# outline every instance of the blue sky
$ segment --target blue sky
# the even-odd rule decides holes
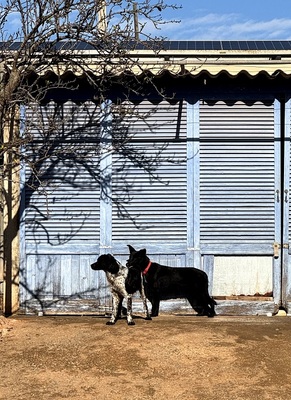
[[[178,5],[182,5],[182,9],[174,11],[168,11],[163,14],[164,19],[176,18],[182,21],[178,24],[165,24],[157,34],[165,36],[169,39],[184,40],[280,40],[291,39],[291,0],[205,0],[201,1],[193,0],[181,0],[174,3]]]
[[[204,0],[200,1],[196,0],[165,0],[166,3],[181,5],[183,8],[176,10],[168,10],[163,13],[163,19],[170,21],[171,19],[182,20],[179,24],[169,23],[161,26],[161,30],[156,30],[148,23],[145,31],[158,36],[162,36],[172,40],[280,40],[291,40],[291,0]],[[7,30],[11,30],[18,26],[18,18],[11,16]],[[0,0],[0,4],[5,4],[7,0]],[[145,22],[141,19],[141,23]],[[146,0],[139,0],[143,2]]]

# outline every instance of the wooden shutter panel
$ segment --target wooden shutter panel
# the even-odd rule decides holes
[[[96,243],[99,237],[99,216],[100,212],[99,201],[100,194],[98,177],[100,128],[99,123],[99,108],[93,103],[89,102],[79,106],[71,102],[60,105],[52,102],[45,106],[32,106],[26,110],[26,129],[33,137],[33,141],[28,150],[30,154],[30,160],[34,157],[41,158],[40,151],[44,153],[44,161],[40,163],[40,182],[38,186],[38,178],[32,178],[31,168],[35,168],[34,163],[29,162],[26,166],[26,197],[25,201],[26,243],[58,245],[69,243],[91,242]]]
[[[187,232],[187,190],[186,159],[186,108],[182,102],[174,105],[164,102],[154,105],[146,100],[138,105],[131,105],[132,113],[122,122],[127,126],[128,132],[131,137],[126,150],[113,154],[113,196],[126,199],[125,210],[119,209],[118,204],[113,204],[113,225],[112,229],[113,241],[121,241],[126,244],[136,242],[150,245],[154,242],[175,241],[186,242]],[[138,150],[147,157],[149,164],[139,163],[128,156],[127,151]],[[149,171],[152,166],[156,166],[156,170]]]
[[[211,248],[223,253],[229,248],[250,251],[260,251],[266,244],[271,248],[274,238],[275,210],[274,203],[275,199],[274,190],[275,184],[274,167],[275,163],[274,154],[274,106],[258,102],[248,105],[242,101],[230,104],[220,101],[213,104],[201,102],[200,107],[200,204],[201,248]]]

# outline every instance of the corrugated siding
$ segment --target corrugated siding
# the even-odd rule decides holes
[[[258,101],[250,106],[240,101],[229,105],[221,101],[211,105],[201,101],[200,108],[200,206],[201,244],[206,243],[236,244],[245,243],[264,243],[274,241],[274,200],[274,109],[273,105],[266,105]]]
[[[181,103],[172,105],[164,101],[157,106],[144,100],[139,106],[132,106],[132,115],[125,121],[128,131],[132,138],[125,150],[113,155],[112,184],[113,196],[125,199],[125,210],[113,203],[113,224],[112,229],[113,241],[125,241],[125,244],[135,241],[150,243],[154,240],[163,241],[177,241],[186,242],[187,232],[187,185],[186,156],[186,105]],[[130,152],[133,148],[145,154],[147,159],[131,159]]]
[[[100,234],[100,169],[100,110],[95,104],[90,102],[79,105],[69,102],[60,105],[52,102],[45,106],[40,107],[36,105],[26,109],[25,118],[25,128],[34,139],[28,151],[29,157],[26,164],[25,183],[25,196],[24,219],[21,230],[26,238],[24,248],[26,252],[25,268],[21,272],[21,306],[27,313],[42,309],[52,312],[68,312],[103,311],[111,305],[111,299],[104,271],[91,271],[90,264],[98,258]],[[31,169],[36,167],[35,160],[43,153],[43,159],[38,165],[39,170],[38,178],[32,178]]]
[[[29,154],[39,153],[40,148],[47,153],[52,145],[68,149],[68,157],[56,155],[55,148],[48,160],[40,164],[41,184],[35,191],[31,187],[30,169],[33,165],[28,163],[26,169],[25,230],[26,264],[21,276],[21,306],[30,312],[44,308],[48,311],[100,311],[110,308],[111,296],[103,271],[92,271],[90,265],[98,256],[100,251],[112,251],[119,260],[128,259],[126,244],[134,242],[147,248],[150,255],[153,250],[152,241],[156,241],[155,259],[171,265],[185,265],[185,255],[187,231],[186,110],[182,103],[171,105],[165,102],[156,106],[146,101],[137,106],[130,106],[132,112],[115,123],[109,118],[99,127],[100,112],[92,102],[79,106],[69,102],[63,106],[52,103],[40,109],[36,107],[26,110],[26,126],[35,138]],[[94,179],[96,173],[104,185],[100,193],[99,182]],[[132,139],[121,146],[116,142],[128,138],[128,134]],[[168,254],[169,243],[177,243]],[[104,139],[101,143],[103,150],[99,147],[101,130]],[[115,250],[114,243],[118,243],[121,253]],[[105,192],[114,199],[103,197]],[[135,158],[137,148],[142,152]],[[77,151],[77,160],[72,156]],[[166,251],[163,246],[165,242],[168,246]],[[113,247],[111,247],[111,230]]]
[[[32,243],[57,245],[82,241],[95,242],[99,239],[99,196],[99,142],[100,138],[99,117],[99,111],[94,103],[85,103],[81,107],[69,102],[61,106],[51,102],[48,106],[31,108],[26,110],[26,128],[35,139],[29,151],[32,158],[34,154],[43,152],[45,160],[39,164],[39,180],[31,177],[31,169],[37,167],[32,163],[27,163],[26,170],[26,202],[25,206],[26,238],[27,243]]]

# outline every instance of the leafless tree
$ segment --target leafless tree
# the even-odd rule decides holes
[[[146,24],[150,22],[156,28],[162,23],[161,12],[168,7],[163,0],[145,0],[138,3],[131,0],[122,1],[114,0],[86,0],[82,1],[70,0],[61,1],[57,0],[4,0],[0,6],[1,57],[0,68],[0,126],[2,131],[8,119],[16,122],[15,113],[19,105],[41,102],[55,88],[77,89],[77,83],[68,79],[68,71],[82,75],[96,90],[97,99],[100,105],[106,98],[114,76],[118,76],[121,86],[126,78],[121,75],[133,69],[134,64],[142,67],[130,51],[142,45],[159,52],[161,39],[146,33]],[[2,153],[17,147],[23,142],[30,141],[29,137],[16,137],[16,129],[11,140],[2,140],[1,147]],[[138,12],[140,22],[137,28],[133,21]],[[132,90],[138,92],[140,88],[137,81]],[[53,71],[53,77],[47,73]],[[97,74],[100,79],[93,79]]]
[[[133,53],[137,49],[141,48],[159,52],[163,44],[163,38],[154,36],[149,33],[148,25],[157,28],[163,23],[162,14],[167,7],[177,9],[177,5],[168,5],[162,0],[82,0],[3,0],[0,5],[0,160],[1,164],[0,195],[0,236],[1,258],[3,263],[3,206],[14,195],[9,184],[18,179],[20,171],[24,164],[29,170],[26,180],[28,196],[36,191],[47,195],[49,190],[53,191],[48,178],[51,172],[62,181],[69,179],[72,184],[79,185],[71,167],[85,168],[94,182],[98,182],[103,188],[103,195],[114,199],[121,213],[126,211],[124,205],[130,193],[130,187],[125,188],[123,195],[114,196],[106,186],[107,174],[93,167],[97,156],[114,152],[128,159],[136,166],[143,169],[154,178],[160,155],[164,145],[157,147],[155,155],[148,156],[142,151],[135,150],[129,144],[132,134],[122,121],[125,113],[136,114],[133,104],[127,105],[132,94],[143,95],[144,83],[163,96],[162,89],[157,87],[148,75],[141,79],[131,72],[136,68],[142,73],[142,65]],[[79,112],[73,105],[65,110],[58,103],[53,105],[48,100],[57,92],[68,98],[76,93],[82,84],[94,94],[94,106],[85,103],[83,126],[78,119]],[[108,103],[113,87],[123,88],[121,100]],[[88,141],[88,136],[93,130],[99,133],[98,145]],[[45,115],[39,104],[46,104]],[[13,213],[11,218],[19,218],[19,214]]]

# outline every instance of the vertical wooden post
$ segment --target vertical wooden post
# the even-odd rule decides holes
[[[0,160],[0,315],[2,314],[3,310],[3,292],[4,270],[4,237],[3,233],[4,229],[4,204],[3,177],[3,163],[4,159],[3,155],[1,155]],[[3,146],[3,139],[2,135],[3,133],[1,127],[1,142],[0,146]],[[1,153],[3,149],[0,149]]]
[[[111,142],[112,136],[111,127],[111,121],[112,117],[111,112],[111,104],[108,100],[101,105],[103,114],[101,119],[100,146],[100,172],[102,181],[100,187],[100,253],[111,252],[112,246],[112,222],[111,179],[112,165]]]
[[[102,33],[100,34],[105,34],[107,30],[107,26],[106,11],[106,1],[104,0],[100,0],[100,4],[98,7],[98,32]]]
[[[289,237],[290,233],[290,192],[290,154],[291,149],[290,142],[290,128],[291,112],[290,108],[291,104],[290,98],[286,101],[282,99],[282,112],[284,112],[284,117],[283,121],[284,125],[284,137],[280,140],[280,136],[281,132],[277,132],[275,146],[281,150],[282,142],[284,139],[284,152],[283,161],[284,165],[283,178],[284,180],[281,186],[282,192],[283,222],[281,250],[282,258],[282,274],[281,278],[282,282],[282,305],[290,314],[291,298],[291,283],[290,268],[291,264],[290,249],[290,241]],[[279,100],[275,100],[275,126],[282,121],[280,119],[281,115]],[[275,168],[275,176],[277,176],[278,172]],[[276,260],[274,260],[275,268],[276,266]],[[281,267],[278,265],[277,270]],[[274,276],[276,273],[274,270]],[[281,168],[282,161],[280,165]],[[274,280],[276,279],[275,275]],[[276,220],[277,222],[277,215]]]
[[[4,234],[3,236],[4,230],[4,186],[3,188],[4,180],[3,176],[4,172],[4,142],[3,121],[3,117],[4,116],[0,115],[0,315],[3,311],[3,292],[4,270]],[[3,61],[0,64],[0,90],[3,91],[4,87],[5,68]]]
[[[188,103],[187,106],[187,237],[188,259],[188,265],[193,266],[197,268],[201,268],[200,239],[200,215],[199,206],[200,202],[199,191],[199,177],[200,173],[199,168],[199,121],[199,100],[193,104]]]
[[[133,10],[134,24],[135,40],[139,41],[139,32],[138,15],[138,5],[135,1],[133,4]]]
[[[4,176],[3,190],[5,201],[3,209],[3,221],[4,255],[3,259],[4,269],[4,284],[3,309],[5,315],[10,315],[16,312],[19,308],[19,216],[20,198],[19,165],[19,161],[14,153],[9,151],[4,156],[4,169],[3,178]],[[16,137],[19,125],[18,116],[18,111],[13,109],[5,125],[4,132],[4,142],[11,143]]]

